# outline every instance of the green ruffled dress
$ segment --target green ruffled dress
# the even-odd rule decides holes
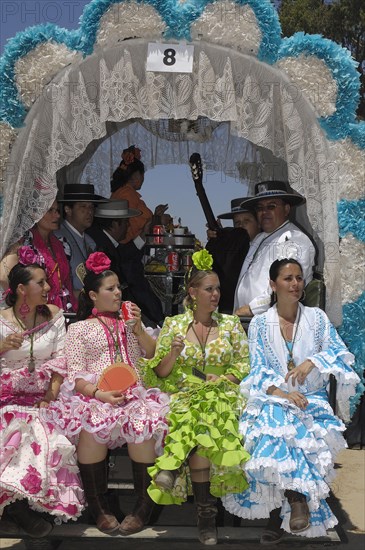
[[[139,360],[139,366],[143,374],[146,387],[157,387],[171,395],[170,411],[168,415],[169,432],[165,439],[164,454],[156,459],[154,466],[148,469],[153,480],[147,492],[157,504],[182,504],[191,492],[191,484],[188,465],[184,463],[192,450],[197,446],[197,454],[210,460],[211,464],[210,472],[211,492],[214,496],[220,497],[230,493],[239,493],[249,487],[244,472],[244,464],[250,457],[243,447],[242,437],[238,430],[238,420],[245,403],[239,391],[239,386],[229,381],[224,375],[232,374],[240,381],[249,373],[249,359],[247,337],[237,316],[214,312],[213,317],[218,325],[218,337],[205,346],[205,374],[212,373],[220,376],[219,380],[212,382],[206,382],[192,374],[193,367],[202,370],[203,360],[202,350],[199,345],[185,340],[185,348],[176,361],[172,371],[167,378],[158,378],[153,370],[170,351],[173,338],[177,335],[186,335],[189,325],[193,320],[193,313],[189,310],[184,314],[166,318],[158,339],[154,358],[149,360],[143,359]],[[172,491],[166,491],[157,486],[154,480],[160,470],[176,470],[181,468]]]

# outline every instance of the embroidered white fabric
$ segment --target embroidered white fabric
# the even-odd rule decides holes
[[[289,182],[295,190],[306,196],[309,219],[324,244],[327,261],[324,271],[327,288],[328,315],[336,325],[341,319],[341,303],[337,213],[336,207],[337,181],[332,176],[331,168],[335,160],[310,104],[303,96],[292,96],[292,83],[284,74],[250,56],[213,44],[195,42],[194,69],[192,74],[145,72],[147,41],[135,38],[108,49],[100,50],[82,61],[67,67],[48,85],[27,116],[25,127],[20,131],[11,153],[4,197],[4,218],[7,225],[2,228],[1,243],[3,252],[40,218],[55,198],[57,191],[57,172],[82,156],[91,142],[106,137],[109,123],[128,123],[137,119],[196,119],[201,116],[217,121],[229,122],[229,133],[233,140],[243,138],[260,147],[271,150],[274,156],[287,161]],[[151,165],[161,153],[172,152],[173,158],[178,160],[184,146],[179,142],[172,146],[169,141],[164,150],[160,139],[158,152],[150,150],[148,154]],[[138,141],[138,146],[147,152],[152,142],[150,137],[145,143]],[[240,153],[235,161],[242,160]]]

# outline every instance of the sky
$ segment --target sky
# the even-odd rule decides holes
[[[160,203],[169,203],[169,212],[174,218],[175,223],[180,217],[182,225],[187,226],[204,244],[206,240],[206,231],[204,214],[195,190],[189,167],[185,165],[158,166],[147,171],[144,184],[141,191],[143,199],[152,210]],[[70,29],[76,29],[84,7],[89,2],[85,0],[1,0],[0,5],[0,46],[2,54],[7,40],[28,27],[48,22]],[[247,195],[246,187],[242,183],[219,172],[214,173],[210,171],[204,178],[204,184],[205,190],[215,215],[230,211],[230,199]],[[223,224],[230,225],[230,221]]]

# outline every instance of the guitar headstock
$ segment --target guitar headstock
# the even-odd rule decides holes
[[[199,153],[193,153],[190,157],[189,162],[191,170],[192,177],[194,181],[195,182],[202,183],[203,175],[203,170],[201,157]]]

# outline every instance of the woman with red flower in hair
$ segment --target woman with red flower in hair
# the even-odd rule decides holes
[[[67,410],[63,417],[56,420],[61,430],[76,444],[80,472],[89,509],[99,530],[108,533],[119,531],[125,535],[140,531],[148,521],[154,504],[146,492],[150,481],[147,470],[162,451],[163,440],[167,430],[165,416],[168,410],[169,397],[156,388],[146,390],[142,384],[139,372],[135,366],[138,359],[143,356],[151,359],[155,350],[155,341],[141,323],[141,311],[137,305],[132,304],[133,324],[127,324],[120,315],[122,293],[117,275],[110,269],[110,260],[103,252],[96,252],[90,255],[85,265],[84,287],[79,296],[78,322],[70,325],[67,335],[65,349],[68,372],[60,398]],[[128,451],[131,458],[137,502],[133,512],[120,524],[109,509],[106,497],[107,487],[107,451],[128,444]],[[120,369],[133,373],[135,382],[124,390],[104,388],[105,378],[111,369]],[[118,380],[118,389],[122,385]]]
[[[149,231],[153,217],[159,218],[168,208],[168,204],[160,204],[155,209],[154,215],[142,199],[139,191],[143,185],[145,169],[143,162],[141,160],[141,150],[133,145],[122,151],[122,160],[119,166],[115,171],[111,182],[112,199],[122,200],[120,199],[128,200],[129,208],[139,209],[142,215],[129,219],[129,225],[126,236],[122,242],[127,243],[139,237],[144,241],[144,235]],[[137,243],[138,248],[142,247]],[[158,223],[159,219],[155,221]]]

